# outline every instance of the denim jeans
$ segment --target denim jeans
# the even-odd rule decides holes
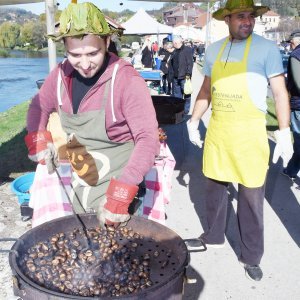
[[[185,79],[182,79],[174,78],[172,84],[172,96],[175,97],[183,99],[183,97],[186,101],[185,102],[184,113],[187,114],[189,113],[191,101],[191,95],[184,95],[184,89]]]
[[[165,73],[162,77],[162,92],[169,95],[171,94],[171,83],[168,79],[167,77],[169,76],[166,74]]]
[[[293,143],[294,152],[292,157],[288,164],[287,168],[286,169],[287,173],[291,176],[296,177],[300,169],[300,111],[292,111],[291,114],[291,130],[293,134],[294,144]]]

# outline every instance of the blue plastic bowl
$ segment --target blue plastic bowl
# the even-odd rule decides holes
[[[33,182],[35,174],[35,172],[32,172],[25,174],[15,179],[11,184],[11,190],[17,195],[19,204],[22,204],[30,201],[30,195],[29,190]]]

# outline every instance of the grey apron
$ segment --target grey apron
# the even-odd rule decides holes
[[[61,121],[62,127],[67,134],[67,154],[72,167],[72,187],[70,197],[73,203],[73,207],[76,213],[81,213],[93,211],[98,211],[99,201],[104,196],[112,177],[118,178],[118,177],[128,161],[134,146],[133,142],[118,143],[110,140],[106,133],[105,118],[105,108],[109,92],[111,88],[111,79],[105,83],[103,103],[100,110],[73,114],[69,114],[63,111],[59,107],[59,113]]]

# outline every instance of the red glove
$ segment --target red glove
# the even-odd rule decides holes
[[[41,163],[42,164],[46,164],[48,169],[49,174],[53,173],[55,169],[58,165],[58,155],[53,143],[51,132],[44,130],[46,131],[40,131],[28,133],[25,137],[25,142],[28,149],[28,156],[32,161]]]
[[[104,224],[117,226],[121,223],[127,222],[130,218],[128,211],[128,208],[131,202],[132,202],[138,191],[138,186],[126,184],[115,179],[111,179],[109,186],[106,193],[106,198],[100,205],[98,217],[101,225],[103,226]]]

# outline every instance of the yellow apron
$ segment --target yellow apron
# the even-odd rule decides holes
[[[250,188],[259,187],[264,184],[268,167],[269,155],[269,148],[267,135],[265,114],[257,109],[251,99],[249,94],[247,82],[247,60],[252,39],[251,35],[247,40],[243,58],[241,62],[221,62],[222,54],[229,40],[227,38],[222,46],[212,69],[211,85],[212,103],[212,115],[207,130],[203,158],[203,172],[206,177],[220,181],[231,182],[236,182]]]

